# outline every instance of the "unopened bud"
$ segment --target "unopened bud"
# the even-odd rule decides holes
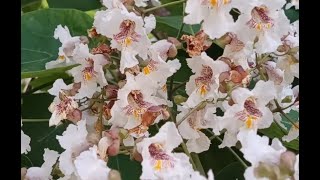
[[[288,51],[290,47],[287,45],[280,45],[277,49],[278,52],[283,53],[288,52]]]
[[[97,37],[99,35],[96,30],[96,28],[92,27],[94,28],[92,28],[88,30],[87,31],[89,37],[92,38]]]
[[[27,168],[23,167],[22,169],[21,167],[21,180],[24,180],[27,172]]]
[[[141,154],[138,152],[136,144],[140,142],[145,138],[141,137],[135,140],[135,145],[133,149],[133,151],[131,155],[131,158],[139,162],[142,162],[143,158]]]
[[[286,171],[290,172],[289,173],[294,171],[294,165],[296,160],[296,156],[293,152],[289,151],[287,151],[285,152],[280,155],[280,167]]]
[[[173,44],[176,48],[177,49],[181,49],[182,45],[182,43],[174,37],[168,37],[167,41],[168,39],[168,43],[169,42]]]
[[[106,85],[104,88],[106,93],[107,94],[105,94],[108,99],[110,99],[117,98],[117,94],[119,87],[115,85]]]
[[[109,147],[107,151],[107,154],[110,156],[116,156],[119,152],[120,146],[120,142],[119,129],[115,128],[104,132],[104,136],[108,137],[112,139],[112,143]]]
[[[281,103],[291,103],[292,101],[292,96],[287,96],[283,99],[282,99]]]
[[[67,114],[67,119],[74,123],[75,124],[82,119],[82,112],[78,109],[74,109],[73,111]]]
[[[299,46],[296,47],[292,48],[291,48],[289,52],[289,54],[296,54],[299,50]]]
[[[277,179],[281,178],[280,171],[277,165],[273,164],[269,164],[260,162],[258,166],[254,169],[254,173],[255,177],[260,178]]]
[[[172,45],[171,45],[167,53],[168,57],[172,58],[176,57],[176,56],[178,52],[176,46]]]
[[[174,95],[174,101],[176,104],[180,104],[187,101],[187,98],[180,95],[176,95],[175,97]]]
[[[89,39],[85,36],[80,36],[80,39],[81,43],[85,44],[89,44]]]
[[[78,92],[78,91],[81,87],[81,82],[77,83],[74,83],[72,88],[69,93],[71,97],[72,96],[75,96]]]
[[[162,114],[164,119],[166,120],[169,119],[170,115],[170,114],[167,108],[163,108],[161,111]]]
[[[109,180],[121,180],[121,173],[120,175],[119,171],[113,169],[109,172],[108,179]]]

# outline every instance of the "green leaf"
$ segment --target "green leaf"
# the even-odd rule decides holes
[[[99,0],[47,0],[50,8],[64,8],[77,9],[82,11],[86,11],[99,8],[103,6]]]
[[[39,77],[48,76],[55,74],[61,74],[68,70],[73,69],[71,68],[75,67],[79,65],[71,65],[69,66],[56,68],[45,70],[37,71],[27,72],[23,72],[21,73],[21,77],[22,79],[27,78]]]
[[[183,17],[181,16],[169,16],[167,17],[156,17],[157,24],[156,29],[161,32],[166,32],[168,36],[173,36],[175,37],[178,32],[183,21]],[[185,25],[182,31],[185,33],[192,34],[192,33],[188,25]],[[193,25],[192,28],[195,33],[199,31],[200,27],[200,25]]]
[[[48,109],[49,105],[50,105],[54,98],[55,97],[47,93],[38,93],[40,94],[35,94],[27,95],[23,96],[23,103],[21,109],[21,115],[23,119],[49,119],[51,115],[51,114]]]
[[[216,174],[215,179],[218,180],[233,180],[235,179],[242,180],[244,179],[243,175],[245,170],[241,164],[240,162],[233,162],[224,167],[221,171]]]
[[[281,137],[282,138],[284,134],[283,133],[275,123],[271,123],[273,124],[268,128],[265,129],[261,129],[258,131],[269,137],[270,138],[279,138],[281,141]],[[284,140],[283,143],[284,146],[293,150],[299,151],[299,142],[298,140],[294,140],[290,142],[286,142]]]
[[[54,31],[58,24],[69,26],[68,27],[72,36],[77,36],[86,34],[87,29],[91,28],[93,20],[90,16],[83,12],[77,10],[67,9],[43,9],[23,14],[21,21],[21,34],[22,38],[21,45],[21,52],[22,56],[21,63],[21,72],[31,72],[43,70],[45,67],[45,63],[56,59],[58,55],[58,49],[61,45],[60,41],[53,38]]]
[[[44,148],[48,148],[55,151],[62,152],[63,150],[56,139],[56,135],[61,135],[66,128],[68,124],[63,124],[56,127],[49,127],[48,119],[50,118],[51,114],[48,110],[48,108],[54,97],[49,94],[45,93],[39,94],[33,94],[24,96],[23,99],[22,110],[21,115],[23,120],[24,120],[23,124],[22,129],[31,139],[30,145],[32,150],[26,155],[21,156],[21,160],[22,164],[20,165],[29,167],[33,165],[34,166],[41,166],[43,162],[43,158]]]
[[[294,7],[289,8],[291,9],[285,10],[286,17],[287,16],[290,21],[290,23],[294,22],[299,19],[299,12],[297,9],[296,11]]]
[[[222,143],[216,139],[212,139],[210,147],[209,150],[205,152],[200,153],[199,156],[201,162],[206,173],[207,172],[208,172],[211,168],[214,174],[214,175],[218,176],[221,173],[223,173],[219,178],[218,180],[226,180],[222,178],[225,177],[229,177],[226,179],[236,179],[236,178],[240,179],[244,179],[243,177],[243,173],[238,173],[240,172],[244,172],[244,168],[240,163],[240,167],[237,167],[237,168],[234,175],[226,176],[223,175],[226,168],[228,171],[228,166],[230,166],[230,164],[238,163],[237,159],[234,156],[228,149],[229,148],[219,148],[218,145]],[[234,148],[232,149],[241,157],[243,156],[239,151]],[[236,164],[231,167],[239,166]]]
[[[177,4],[170,6],[164,8],[170,12],[170,16],[178,16],[178,15],[182,16],[182,6],[183,4],[182,3],[178,4]],[[169,3],[177,0],[161,0],[161,3],[164,4]]]
[[[62,134],[65,130],[67,126],[67,124],[63,124],[56,127],[50,127],[48,126],[49,122],[24,122],[22,128],[22,129],[26,135],[27,135],[31,138],[30,147],[31,145],[31,150],[28,154],[21,156],[21,160],[24,160],[21,165],[25,167],[25,166],[29,167],[34,166],[41,166],[44,161],[43,162],[43,157],[44,149],[47,148],[57,151],[60,153],[63,151],[56,138],[56,135],[62,135]],[[25,159],[29,159],[30,160],[26,161]]]
[[[142,172],[142,169],[141,164],[136,161],[129,159],[131,158],[127,155],[116,155],[118,156],[110,157],[108,163],[108,167],[119,171],[121,175],[122,180],[134,180],[139,179],[140,176]]]

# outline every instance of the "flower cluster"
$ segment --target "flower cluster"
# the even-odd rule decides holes
[[[190,153],[200,153],[209,150],[213,138],[218,137],[221,142],[218,148],[233,147],[240,142],[242,155],[251,165],[244,173],[245,179],[299,179],[299,156],[287,151],[281,142],[291,142],[299,137],[299,120],[293,119],[286,114],[292,111],[299,111],[299,85],[293,86],[299,77],[299,21],[290,23],[283,10],[292,6],[299,10],[299,1],[293,1],[286,5],[286,0],[231,0],[186,0],[184,25],[202,24],[200,30],[195,34],[185,34],[180,37],[151,41],[149,34],[156,28],[156,19],[154,15],[138,11],[151,4],[156,7],[162,4],[156,0],[138,0],[132,1],[102,0],[106,10],[96,11],[92,29],[88,29],[88,36],[72,36],[67,26],[58,25],[54,32],[54,38],[59,39],[61,43],[57,59],[46,64],[46,69],[70,66],[74,67],[67,71],[73,78],[73,83],[67,85],[63,79],[57,79],[48,93],[55,97],[48,110],[52,113],[48,126],[58,126],[63,123],[69,124],[63,134],[55,136],[64,151],[59,153],[45,148],[43,166],[24,168],[22,175],[26,179],[52,179],[52,169],[60,169],[59,179],[100,180],[118,176],[117,171],[111,169],[106,165],[110,156],[115,156],[124,151],[137,161],[141,162],[142,168],[140,179],[201,179],[214,179],[212,171],[208,171],[208,177],[203,171],[202,167],[195,163]],[[185,84],[186,98],[184,94],[175,96],[176,90],[184,87],[184,83],[173,88],[173,76],[180,68],[183,60],[193,73]],[[258,135],[261,129],[269,128],[274,124],[284,132],[283,137],[273,138],[271,146],[267,137]],[[217,58],[210,57],[208,52],[214,42],[224,48],[222,55]],[[21,154],[30,151],[30,138],[21,131]],[[186,52],[190,57],[184,59],[177,56],[178,50]],[[150,131],[151,127],[159,129],[155,135]],[[231,10],[237,14],[237,19],[230,15]],[[97,45],[91,40],[101,40]]]

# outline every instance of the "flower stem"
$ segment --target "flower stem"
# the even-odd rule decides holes
[[[176,74],[173,74],[170,79],[169,89],[168,94],[168,98],[171,102],[173,95],[173,89],[174,75]]]
[[[191,110],[183,117],[182,118],[179,122],[176,123],[176,126],[178,126],[190,115],[197,110],[199,110],[197,109],[206,103],[206,101],[203,101],[201,102]]]
[[[50,120],[48,119],[22,119],[22,122],[47,122]]]
[[[197,169],[197,167],[192,157],[191,156],[191,155],[188,150],[186,145],[183,141],[181,144],[181,145],[186,155],[190,157],[190,161],[194,169]]]
[[[228,149],[237,159],[243,166],[244,168],[248,168],[247,164],[243,161],[233,149],[229,147],[227,147]],[[209,130],[206,131],[210,133],[214,136],[213,137],[217,139],[222,143],[222,139],[218,136],[215,136],[214,133]]]
[[[184,22],[182,20],[182,23],[179,29],[178,33],[176,37],[178,39],[179,38],[184,26]],[[184,17],[185,13],[185,7],[186,3],[184,1],[183,6],[182,17]]]
[[[176,4],[180,4],[181,3],[186,2],[186,0],[178,0],[180,1],[176,1],[168,3],[158,6],[147,9],[143,11],[145,13],[153,11],[164,7],[171,6]]]
[[[201,175],[206,176],[206,174],[204,170],[200,160],[198,154],[194,153],[191,153],[191,156],[195,164],[196,168],[200,173]]]
[[[277,109],[281,110],[279,111],[281,114],[282,115],[294,126],[295,126],[295,128],[299,129],[299,126],[285,113],[284,113],[279,104],[277,100],[274,100],[275,103],[277,107]]]

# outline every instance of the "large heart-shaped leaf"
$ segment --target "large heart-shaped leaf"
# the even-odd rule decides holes
[[[45,69],[45,63],[49,61],[53,60],[57,58],[58,49],[60,45],[60,41],[53,38],[53,34],[55,29],[59,24],[68,26],[70,31],[71,35],[75,36],[80,35],[86,35],[86,30],[91,28],[93,20],[90,16],[83,12],[77,10],[67,9],[45,9],[43,10],[39,10],[23,14],[21,22],[21,33],[22,39],[21,44],[21,52],[22,56],[21,63],[21,72],[39,71]]]
[[[98,0],[48,0],[49,7],[52,8],[69,8],[76,9],[84,11],[100,8],[102,5],[100,1]]]

